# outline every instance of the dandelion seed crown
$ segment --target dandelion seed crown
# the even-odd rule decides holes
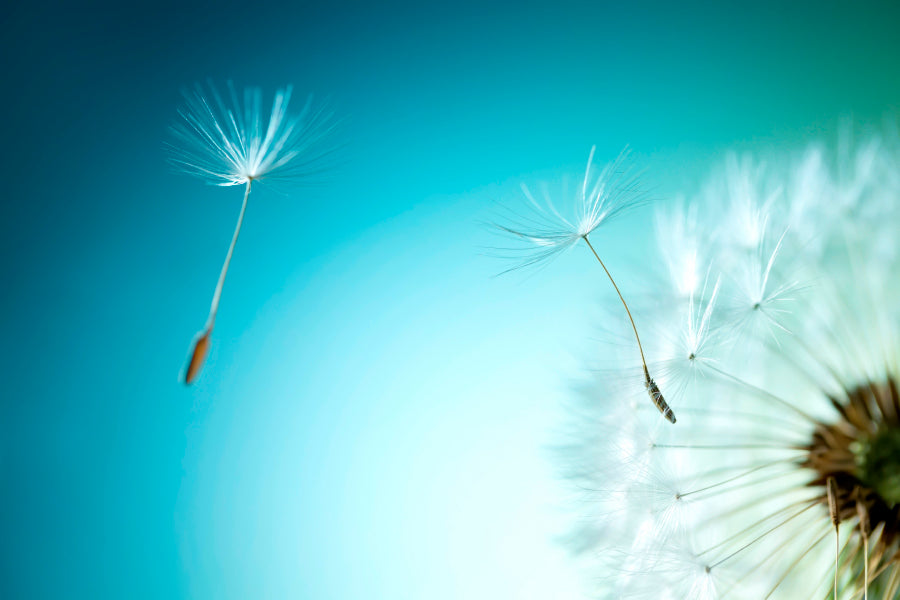
[[[185,105],[179,112],[181,119],[171,128],[175,143],[170,146],[172,164],[184,171],[204,179],[210,183],[224,186],[244,184],[252,180],[286,181],[304,177],[316,171],[317,165],[327,152],[320,145],[321,138],[328,132],[330,117],[320,109],[314,109],[311,95],[296,112],[291,112],[292,86],[277,90],[268,113],[264,111],[263,94],[259,88],[246,88],[241,95],[232,83],[228,82],[225,97],[210,82],[206,88],[199,84],[184,93]]]
[[[538,190],[538,198],[527,185],[520,186],[527,202],[522,210],[508,211],[494,226],[508,240],[514,242],[494,250],[498,257],[511,261],[512,265],[509,270],[545,265],[615,218],[645,203],[646,198],[638,183],[638,175],[631,165],[627,148],[612,162],[598,169],[594,163],[595,148],[591,148],[582,180],[570,190],[567,180],[560,189],[551,193],[545,185]],[[560,200],[572,204],[562,209],[569,209],[573,216],[566,216],[557,205]]]
[[[897,142],[874,139],[834,155],[813,146],[795,160],[772,164],[732,157],[721,172],[691,202],[660,207],[655,235],[660,254],[652,298],[632,300],[651,368],[680,419],[670,427],[645,400],[637,358],[617,345],[598,349],[602,369],[584,386],[583,405],[560,461],[577,492],[580,517],[569,542],[587,565],[592,594],[599,598],[786,599],[831,597],[836,582],[839,598],[899,598],[900,592],[900,305],[900,152]]]

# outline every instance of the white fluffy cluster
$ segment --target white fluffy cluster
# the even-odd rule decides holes
[[[321,111],[313,109],[311,96],[296,113],[288,112],[293,89],[289,86],[276,91],[270,112],[264,110],[261,89],[247,87],[241,95],[230,81],[224,98],[211,83],[207,92],[200,84],[185,93],[186,104],[179,112],[181,120],[171,127],[176,143],[170,146],[172,163],[184,171],[202,178],[213,184],[225,186],[244,184],[251,180],[283,180],[311,174],[328,151],[320,145],[321,139],[328,131],[330,117]]]
[[[591,593],[602,598],[692,599],[723,598],[825,598],[831,594],[835,565],[835,535],[823,487],[809,485],[815,473],[802,466],[816,421],[831,423],[839,417],[829,398],[863,383],[900,377],[900,154],[894,147],[876,139],[830,158],[821,148],[811,148],[797,160],[769,164],[731,157],[723,170],[691,202],[661,207],[656,224],[660,268],[653,298],[635,298],[632,308],[651,373],[677,416],[677,425],[668,424],[646,396],[638,353],[629,347],[627,321],[608,337],[618,341],[598,348],[600,368],[584,391],[571,443],[562,455],[566,473],[577,489],[580,517],[570,542],[588,564]],[[849,521],[840,527],[839,597],[863,597],[853,583],[862,550],[859,531]],[[900,578],[896,562],[881,577]],[[609,305],[610,313],[620,314],[621,305]]]
[[[546,264],[589,237],[597,229],[645,202],[645,195],[639,187],[637,174],[630,169],[628,161],[628,149],[624,150],[615,161],[599,169],[593,162],[595,146],[590,152],[585,172],[580,184],[572,186],[564,179],[560,188],[552,193],[545,184],[538,191],[538,198],[525,184],[521,186],[523,194],[528,201],[524,211],[513,211],[494,227],[497,231],[513,244],[493,249],[498,257],[512,261],[513,265],[507,271]],[[566,204],[562,207],[556,206],[560,200]]]

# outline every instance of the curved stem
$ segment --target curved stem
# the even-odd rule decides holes
[[[634,332],[640,353],[644,374],[645,386],[651,400],[663,416],[669,421],[674,424],[676,420],[674,413],[665,400],[657,384],[650,375],[637,329],[634,320],[626,303],[618,287],[607,268],[590,242],[586,234],[582,237],[607,275],[618,295],[625,309]]]
[[[639,349],[644,370],[646,375],[648,372],[647,365],[640,340],[633,318],[627,305],[619,289],[605,265],[597,253],[586,235],[582,237],[607,275],[615,289],[626,311],[635,335]]]

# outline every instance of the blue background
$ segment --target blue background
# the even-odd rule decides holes
[[[833,137],[842,117],[864,127],[895,117],[900,103],[900,39],[895,4],[793,3],[789,6],[649,3],[377,4],[91,3],[4,8],[0,46],[4,69],[0,269],[0,592],[11,598],[578,598],[577,571],[555,539],[570,525],[550,455],[573,379],[581,375],[606,285],[580,249],[539,273],[492,278],[507,266],[479,250],[495,241],[482,225],[502,202],[520,202],[516,185],[582,169],[591,144],[605,161],[630,144],[659,200],[696,188],[696,179],[728,149],[781,148]],[[225,291],[209,361],[195,387],[177,383],[189,342],[203,321],[240,204],[240,189],[211,187],[167,167],[164,145],[184,87],[207,78],[263,87],[267,97],[287,82],[326,101],[339,118],[340,158],[323,182],[282,195],[260,186],[254,190]],[[637,280],[649,238],[648,211],[624,219],[594,241],[614,271]]]

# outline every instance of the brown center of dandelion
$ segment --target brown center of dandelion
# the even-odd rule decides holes
[[[890,378],[880,383],[867,383],[847,391],[844,398],[830,398],[840,417],[836,422],[818,424],[808,445],[804,448],[807,452],[803,465],[816,473],[809,485],[822,488],[822,501],[827,505],[828,500],[826,490],[829,478],[833,478],[835,510],[839,523],[851,522],[860,537],[867,538],[875,532],[870,560],[875,555],[885,562],[899,561],[898,550],[900,543],[900,399],[895,381]]]

